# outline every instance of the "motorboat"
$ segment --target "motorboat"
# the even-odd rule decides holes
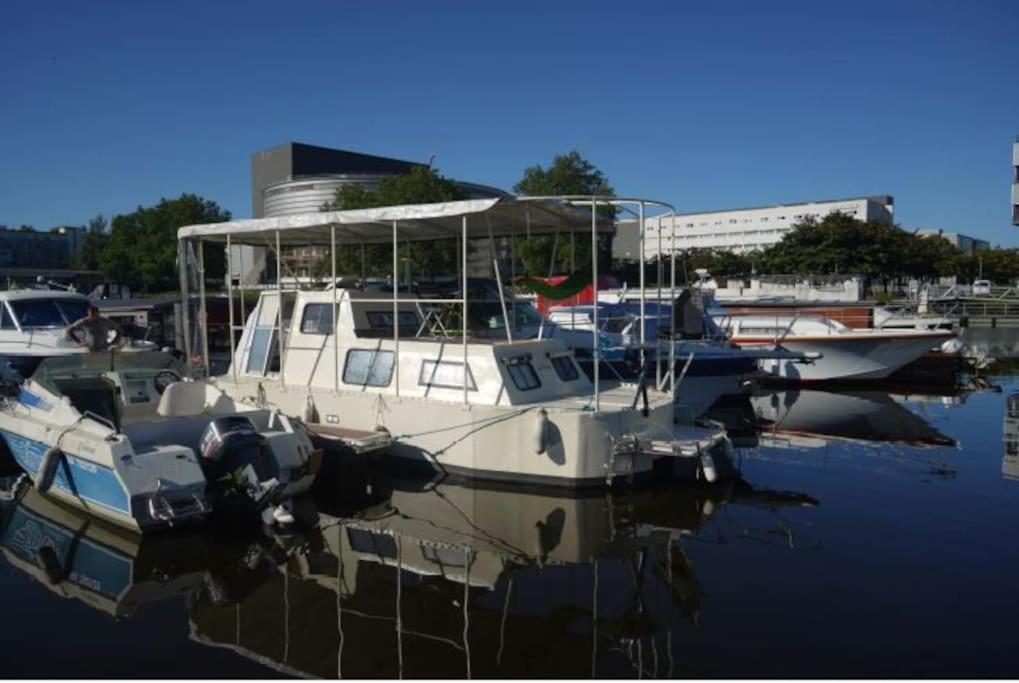
[[[247,244],[266,247],[279,254],[284,245],[328,245],[334,254],[337,242],[389,243],[397,254],[402,240],[460,239],[462,256],[460,297],[431,299],[401,294],[399,265],[395,260],[389,293],[329,286],[318,290],[283,290],[282,268],[277,258],[276,289],[264,289],[246,321],[229,323],[240,339],[230,336],[232,363],[225,374],[211,378],[210,385],[236,400],[257,399],[287,415],[301,417],[313,432],[359,450],[372,449],[446,474],[514,483],[569,487],[606,486],[618,480],[635,480],[673,469],[679,459],[695,464],[696,476],[711,480],[720,472],[728,450],[724,429],[717,425],[674,424],[671,386],[609,385],[595,370],[591,379],[579,368],[571,348],[558,339],[517,339],[507,325],[499,338],[477,332],[487,324],[472,317],[465,259],[470,239],[576,231],[609,232],[612,225],[566,201],[503,198],[328,212],[183,227],[178,232],[185,313],[199,334],[187,337],[186,357],[202,359],[197,373],[208,373],[208,338],[202,327],[206,278],[189,274],[204,271],[204,248]],[[198,283],[198,297],[192,297],[191,282]],[[337,282],[334,259],[331,282]]]
[[[770,378],[790,381],[875,380],[883,379],[956,337],[950,330],[909,329],[893,330],[851,328],[839,322],[820,316],[785,313],[765,314],[734,314],[716,309],[712,313],[715,320],[734,344],[744,348],[770,347],[776,345],[792,350],[819,355],[817,360],[809,364],[792,363],[782,360],[761,361],[762,368]]]
[[[139,532],[199,522],[208,516],[219,491],[242,494],[256,502],[259,512],[278,521],[286,521],[286,500],[310,488],[316,472],[311,443],[301,424],[275,411],[236,401],[206,382],[184,380],[186,370],[174,356],[163,352],[120,353],[109,351],[51,357],[40,363],[33,374],[22,382],[0,381],[0,435],[7,450],[41,492],[118,525]]]
[[[113,618],[131,618],[141,607],[187,595],[203,584],[209,554],[206,538],[195,535],[162,535],[143,537],[103,522],[40,493],[33,487],[9,480],[0,493],[0,552],[8,565],[25,574],[59,598],[78,601]]]
[[[543,335],[554,338],[563,334],[560,330],[590,332],[594,323],[594,309],[598,308],[599,339],[602,346],[601,363],[606,376],[632,381],[642,372],[647,372],[661,382],[661,374],[671,355],[679,361],[673,365],[676,374],[675,401],[677,414],[691,420],[702,416],[721,397],[748,391],[762,361],[802,363],[814,362],[819,354],[793,351],[776,347],[742,348],[726,340],[711,318],[704,315],[686,293],[676,302],[645,302],[643,308],[637,302],[621,300],[615,304],[603,300],[596,304],[553,306],[548,312],[549,328]],[[570,340],[581,366],[591,375],[591,337],[588,332]],[[641,342],[641,320],[645,342]],[[645,368],[642,358],[651,365]]]
[[[67,338],[65,331],[68,325],[79,320],[87,315],[91,300],[82,294],[56,289],[19,289],[0,291],[0,378],[15,379],[29,376],[43,359],[55,356],[71,355],[88,352],[77,342]],[[124,350],[152,350],[156,346],[143,340],[124,340]]]

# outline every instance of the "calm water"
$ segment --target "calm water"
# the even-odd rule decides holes
[[[1019,610],[1019,546],[1015,529],[1019,504],[1019,459],[1008,446],[1007,397],[1019,389],[1019,376],[989,376],[990,386],[938,396],[859,392],[773,391],[718,407],[738,440],[742,482],[712,490],[672,486],[581,499],[400,481],[385,473],[348,468],[322,480],[317,502],[303,513],[317,516],[317,527],[289,536],[271,537],[220,530],[140,539],[120,534],[29,491],[20,501],[2,503],[0,583],[3,599],[1,670],[5,675],[211,677],[298,675],[363,677],[564,676],[1017,676],[1015,621]]]

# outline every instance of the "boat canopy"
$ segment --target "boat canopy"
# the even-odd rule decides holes
[[[467,238],[573,232],[592,233],[591,212],[567,201],[496,198],[384,207],[368,209],[318,212],[181,227],[178,231],[178,240],[197,239],[207,242],[227,242],[228,235],[233,244],[253,243],[260,244],[278,231],[281,245],[329,245],[334,227],[337,241],[363,243],[392,243],[394,222],[399,225],[401,241],[424,241],[460,238],[466,221]],[[601,233],[611,233],[615,228],[611,220],[599,219],[597,229]]]

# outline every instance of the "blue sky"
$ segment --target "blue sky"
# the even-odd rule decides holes
[[[607,174],[618,192],[668,200],[684,211],[882,193],[895,195],[897,220],[907,227],[941,227],[1019,246],[1019,229],[1010,226],[1011,143],[1019,131],[1019,2],[616,2],[612,3],[364,2],[5,2],[0,5],[0,224],[82,224],[95,213],[113,214],[191,191],[214,200],[238,217],[250,216],[250,154],[289,140],[425,161],[432,153],[445,176],[511,188],[525,167],[576,147]]]

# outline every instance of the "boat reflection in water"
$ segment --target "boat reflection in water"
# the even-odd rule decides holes
[[[816,505],[809,496],[757,490],[738,482],[726,490],[645,490],[621,499],[606,495],[582,498],[556,497],[443,484],[393,490],[386,501],[349,518],[318,513],[317,525],[309,532],[265,548],[261,560],[211,580],[208,588],[193,595],[189,607],[192,637],[203,644],[228,648],[284,673],[315,676],[396,677],[651,675],[673,674],[673,628],[696,620],[706,598],[680,538],[698,532],[721,506],[749,504],[771,511],[785,505]]]
[[[1002,475],[1007,479],[1019,480],[1019,392],[1008,395],[1006,402],[1003,428],[1004,438],[1004,452],[1002,462]]]
[[[939,431],[925,419],[900,403],[890,394],[875,390],[824,391],[791,389],[787,390],[763,390],[746,397],[736,397],[716,404],[709,416],[722,421],[726,425],[735,446],[745,448],[763,445],[778,448],[821,448],[833,441],[863,444],[877,442],[907,445],[914,447],[956,447],[958,442]]]
[[[167,534],[145,539],[57,502],[28,485],[6,486],[0,505],[0,551],[9,565],[27,574],[58,596],[78,600],[115,618],[131,617],[142,605],[186,595],[202,584],[207,556],[205,539],[194,535]]]

